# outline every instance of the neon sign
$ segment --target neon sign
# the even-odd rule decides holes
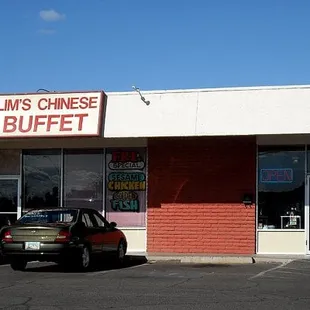
[[[287,168],[283,168],[281,169],[261,169],[260,172],[260,182],[263,183],[292,183],[293,181],[293,169]]]

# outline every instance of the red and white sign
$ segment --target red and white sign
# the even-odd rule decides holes
[[[102,92],[86,92],[84,93],[56,93],[9,95],[0,95],[0,138],[29,137],[94,136],[100,136],[103,119],[103,109],[105,94]]]

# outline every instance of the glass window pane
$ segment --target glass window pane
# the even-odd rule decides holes
[[[103,210],[103,169],[104,165],[103,150],[66,150],[64,153],[64,207],[77,207],[92,208],[102,212]]]
[[[93,214],[95,220],[97,224],[96,226],[103,227],[105,227],[105,222],[99,218],[96,214]]]
[[[86,226],[87,227],[93,227],[93,224],[88,214],[84,213],[82,217],[82,221]]]
[[[18,223],[26,224],[35,223],[71,223],[75,222],[78,215],[78,214],[77,210],[34,210],[27,213],[21,217],[18,221]]]
[[[17,214],[18,202],[18,180],[8,179],[0,179],[0,211],[1,213],[6,212],[16,212]]]
[[[310,145],[307,145],[307,173],[310,174]]]
[[[135,148],[133,149],[108,149],[106,155],[106,217],[109,222],[115,221],[120,227],[145,227],[146,207],[146,153],[145,148]]]
[[[3,226],[11,225],[15,223],[17,219],[17,214],[0,214],[0,231]]]
[[[259,183],[258,198],[258,229],[295,229],[304,228],[304,208],[305,186],[305,149],[292,149],[283,147],[280,149],[260,149],[258,154],[259,162],[258,185]]]
[[[35,208],[39,208],[60,207],[60,197],[61,163],[61,155],[60,150],[37,150],[33,151],[23,151],[23,203],[24,211]]]

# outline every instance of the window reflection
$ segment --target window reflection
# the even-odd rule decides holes
[[[102,212],[103,210],[103,167],[104,163],[103,152],[102,150],[65,150],[64,155],[64,207],[77,207],[92,208]]]
[[[59,193],[60,189],[61,169],[61,154],[60,150],[37,150],[33,151],[23,151],[23,204],[26,210],[37,208],[60,207],[60,197]]]
[[[17,220],[17,214],[0,214],[0,229],[4,226],[10,225],[14,224]]]
[[[279,148],[259,149],[259,165],[258,182],[259,186],[258,199],[258,229],[295,229],[304,228],[304,210],[305,176],[305,149],[301,149]]]
[[[0,211],[1,213],[6,212],[16,212],[17,214],[18,200],[18,180],[14,179],[4,179],[0,180]]]

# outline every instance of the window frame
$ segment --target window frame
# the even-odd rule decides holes
[[[255,198],[256,204],[256,213],[255,211],[256,219],[256,229],[257,233],[260,232],[283,232],[296,231],[305,232],[307,229],[306,224],[306,198],[307,184],[307,178],[310,174],[310,171],[308,171],[308,153],[310,150],[307,144],[298,144],[294,145],[257,145],[256,150],[256,200]],[[294,229],[284,228],[285,229],[279,228],[269,229],[259,228],[259,198],[260,172],[260,160],[259,162],[260,153],[265,152],[273,152],[276,151],[282,151],[286,152],[295,151],[304,152],[304,200],[302,216],[303,216],[303,228],[292,228]],[[309,156],[310,159],[310,153]]]
[[[148,182],[148,148],[145,146],[131,146],[117,147],[111,146],[113,147],[92,147],[88,149],[78,148],[54,148],[56,147],[48,148],[20,149],[20,187],[21,191],[20,198],[20,211],[22,216],[31,209],[26,209],[25,198],[25,176],[24,163],[25,155],[46,155],[51,153],[49,152],[55,152],[60,158],[60,164],[59,168],[60,174],[59,190],[58,195],[59,203],[59,207],[65,208],[64,200],[65,201],[64,163],[66,154],[94,154],[92,153],[102,154],[102,206],[100,210],[96,210],[100,216],[101,216],[109,223],[108,219],[106,218],[107,210],[106,202],[107,200],[107,161],[107,153],[111,150],[139,150],[143,151],[145,164],[145,176],[146,180],[145,201],[145,208],[143,225],[120,225],[121,228],[128,228],[138,230],[145,230],[147,225],[147,216],[148,194],[147,190]]]

